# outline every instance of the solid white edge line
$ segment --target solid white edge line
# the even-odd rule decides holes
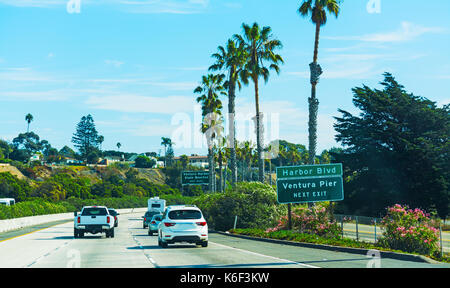
[[[279,261],[288,262],[298,265],[303,266],[307,268],[321,268],[317,266],[314,266],[298,262],[280,258],[272,256],[270,256],[254,252],[237,248],[228,246],[226,245],[220,244],[213,242],[209,242],[213,244],[242,252],[258,256],[274,259]]]

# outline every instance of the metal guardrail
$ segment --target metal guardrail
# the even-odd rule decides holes
[[[358,241],[362,241],[372,243],[376,243],[379,238],[382,237],[384,231],[380,224],[382,219],[380,218],[361,216],[349,215],[345,215],[335,214],[334,216],[341,228],[342,233],[342,237],[347,238],[354,239]],[[450,233],[442,231],[441,230],[439,242],[442,247],[442,253],[450,253]]]

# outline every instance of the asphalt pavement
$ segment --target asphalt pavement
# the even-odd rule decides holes
[[[0,235],[0,267],[59,268],[175,268],[323,268],[363,268],[370,267],[393,268],[450,268],[450,264],[433,264],[377,258],[369,256],[352,254],[263,242],[245,239],[240,239],[210,232],[209,239],[209,246],[205,248],[189,244],[179,244],[171,245],[166,249],[160,248],[157,243],[157,236],[147,236],[147,230],[142,229],[142,214],[120,215],[119,227],[115,230],[115,238],[107,238],[103,235],[93,235],[87,234],[86,238],[78,239],[73,238],[73,223],[71,222],[32,231],[24,235],[16,234],[10,238]]]

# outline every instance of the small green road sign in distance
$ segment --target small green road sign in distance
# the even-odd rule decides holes
[[[287,167],[277,167],[277,186],[278,202],[282,204],[295,203],[304,203],[328,201],[342,201],[344,198],[342,171],[342,164],[330,164],[326,165],[311,165]]]
[[[209,172],[207,171],[183,171],[181,177],[182,186],[183,185],[208,185],[209,183]]]

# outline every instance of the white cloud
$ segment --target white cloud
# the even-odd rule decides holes
[[[178,14],[191,14],[204,12],[209,4],[209,0],[81,0],[82,5],[106,5],[115,7],[122,11],[132,13],[138,13],[155,14],[159,13]],[[0,0],[0,4],[8,5],[18,7],[50,8],[60,6],[67,6],[68,0]]]
[[[37,72],[28,67],[12,67],[8,68],[4,68],[0,70],[0,82],[4,82],[6,83],[10,81],[29,82],[48,82],[55,81],[55,78],[49,75],[46,75],[42,73]]]
[[[161,81],[154,81],[154,79],[132,78],[113,79],[101,78],[98,79],[90,79],[86,81],[97,84],[128,84],[132,83],[135,85],[142,85],[158,87],[163,88],[169,91],[187,91],[192,92],[199,83],[186,81],[177,82]]]
[[[66,5],[68,1],[69,0],[0,0],[0,4],[2,4],[19,7],[48,7],[60,5]]]
[[[128,12],[133,13],[156,14],[162,13],[173,14],[189,14],[200,13],[204,11],[208,6],[210,0],[146,0],[136,1],[117,0],[116,3],[120,4],[120,8]]]
[[[241,9],[243,6],[243,4],[238,2],[226,2],[222,4],[227,8],[232,9]]]
[[[166,135],[170,135],[171,131],[176,128],[171,125],[170,121],[165,121],[159,118],[157,119],[151,119],[140,117],[131,117],[126,115],[119,118],[120,119],[109,121],[96,121],[97,126],[100,128],[109,129],[113,128],[115,132],[125,133],[128,135],[143,137],[148,137]]]
[[[64,90],[49,90],[45,91],[0,91],[0,99],[4,100],[35,101],[33,102],[48,101],[64,101],[68,99],[69,95],[68,91]]]
[[[370,64],[358,65],[333,67],[332,69],[328,69],[324,70],[323,75],[322,73],[321,79],[366,79],[382,73],[386,70],[380,69],[375,69],[375,65],[368,63]],[[285,74],[305,79],[310,79],[310,71],[301,71],[299,72],[288,72]]]
[[[105,62],[104,60],[105,64],[118,68],[119,68],[125,63],[117,60],[105,60]]]
[[[194,82],[155,82],[151,81],[149,82],[143,84],[145,84],[153,86],[162,87],[168,90],[179,91],[193,91],[198,84]]]
[[[264,101],[261,106],[261,110],[264,114],[265,127],[265,144],[273,140],[279,139],[308,146],[308,126],[309,116],[307,108],[299,108],[296,103],[289,101]],[[318,153],[325,149],[338,146],[334,138],[336,133],[333,126],[335,122],[333,115],[325,114],[318,114]],[[238,99],[236,107],[236,113],[242,117],[252,117],[256,114],[254,104],[244,99]],[[238,140],[241,141],[250,139],[254,143],[256,143],[256,137],[254,131],[254,127],[250,121],[248,127],[239,127],[239,123],[237,123],[238,128],[237,135]],[[278,120],[278,123],[269,123],[274,120]],[[278,128],[278,131],[273,131],[272,128]],[[273,117],[276,113],[277,117]]]
[[[335,120],[332,115],[322,114],[318,114],[317,150],[317,154],[320,154],[323,150],[332,148],[333,147],[340,147],[340,144],[335,141],[336,130],[335,132],[334,127]],[[291,130],[281,134],[281,139],[289,142],[301,144],[305,145],[308,150],[308,128],[307,123],[303,124],[304,125],[299,125],[297,131]]]
[[[380,33],[370,34],[359,36],[344,36],[328,37],[324,37],[325,39],[334,40],[353,40],[367,42],[391,43],[396,42],[404,42],[413,40],[425,34],[431,34],[442,33],[446,31],[444,28],[438,27],[426,27],[418,25],[406,21],[401,23],[401,27],[395,31],[391,32]]]
[[[132,113],[145,113],[168,114],[180,113],[193,111],[194,100],[193,97],[180,96],[158,97],[154,97],[131,94],[117,94],[119,95],[101,96],[92,96],[84,103],[95,109],[108,110]]]

